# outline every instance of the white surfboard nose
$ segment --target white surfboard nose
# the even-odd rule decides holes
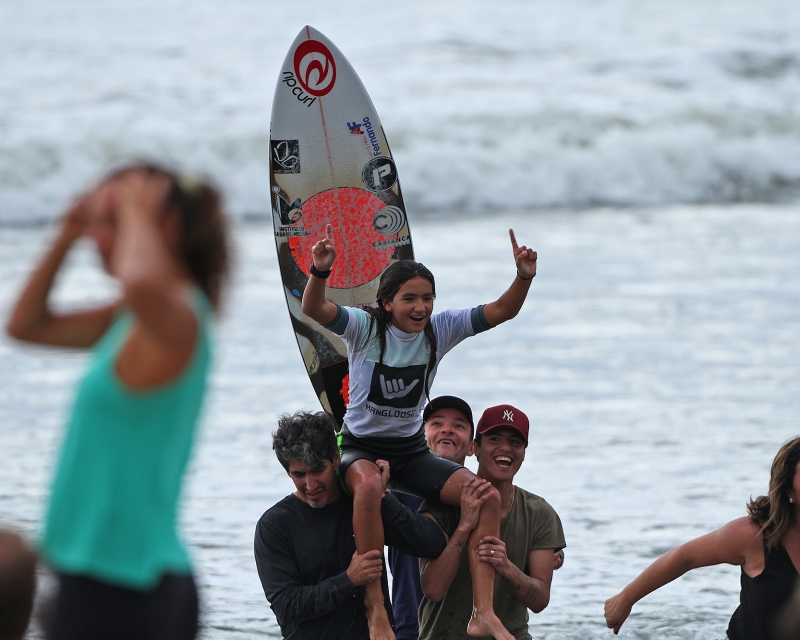
[[[341,339],[303,315],[299,303],[309,276],[312,243],[324,236],[326,224],[333,225],[338,257],[327,283],[328,298],[342,305],[361,307],[374,305],[381,272],[395,260],[413,259],[413,248],[397,171],[377,111],[356,72],[343,54],[326,36],[307,24],[293,40],[279,73],[273,101],[270,143],[270,168],[274,233],[284,291],[303,360],[322,406],[340,422],[347,402],[347,351]]]

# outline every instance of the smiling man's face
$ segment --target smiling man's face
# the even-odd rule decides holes
[[[425,436],[429,447],[433,453],[440,457],[463,465],[466,457],[470,452],[471,444],[472,429],[466,416],[460,410],[449,408],[443,408],[433,412],[424,424]]]
[[[484,433],[480,438],[480,444],[475,444],[475,452],[479,462],[478,475],[492,482],[497,481],[509,481],[513,479],[525,458],[525,442],[516,429],[501,426]]]

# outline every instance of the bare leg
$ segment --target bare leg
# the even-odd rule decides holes
[[[472,577],[473,595],[473,613],[467,628],[468,635],[478,637],[490,636],[499,640],[514,640],[514,636],[510,634],[493,610],[493,602],[495,571],[492,565],[478,561],[476,550],[481,539],[486,536],[500,536],[500,494],[493,488],[491,496],[481,507],[478,524],[468,539],[468,557]],[[447,481],[441,491],[441,501],[446,504],[459,505],[461,496],[461,486],[475,474],[466,469],[458,469]]]
[[[380,550],[383,554],[384,534],[380,508],[383,495],[383,484],[378,467],[369,460],[363,459],[351,464],[346,473],[345,481],[349,491],[354,495],[353,514],[353,528],[357,552],[361,555],[373,550]],[[368,626],[371,640],[395,640],[395,636],[390,624],[384,604],[384,599],[380,580],[376,579],[365,585],[365,604],[367,611]]]

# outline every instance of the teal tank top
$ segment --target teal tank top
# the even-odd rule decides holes
[[[57,572],[83,575],[124,587],[147,590],[155,586],[164,573],[190,574],[191,561],[176,531],[178,501],[202,403],[211,356],[210,331],[213,314],[209,302],[197,288],[190,293],[190,303],[198,321],[198,338],[190,362],[178,378],[163,385],[142,391],[127,389],[117,375],[115,365],[118,355],[130,333],[135,318],[131,311],[122,311],[96,346],[88,369],[78,387],[53,484],[41,547],[44,557]]]

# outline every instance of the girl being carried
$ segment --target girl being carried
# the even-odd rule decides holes
[[[377,295],[377,308],[370,311],[336,305],[325,298],[325,282],[337,256],[331,228],[328,224],[325,238],[314,245],[311,274],[302,301],[302,312],[343,338],[347,345],[349,366],[349,401],[340,438],[342,457],[339,471],[354,499],[354,530],[358,554],[384,547],[384,535],[379,510],[384,487],[376,460],[388,460],[394,483],[421,497],[453,505],[460,505],[463,489],[477,477],[472,472],[452,462],[437,457],[429,451],[422,428],[422,411],[440,359],[460,341],[515,317],[523,305],[536,270],[537,252],[517,244],[512,229],[510,235],[517,272],[511,285],[496,301],[470,309],[449,310],[433,315],[436,281],[426,266],[410,260],[393,263],[382,274]],[[503,640],[514,640],[493,612],[494,570],[490,564],[477,562],[476,548],[483,537],[500,535],[500,496],[487,481],[476,480],[482,484],[480,520],[468,542],[469,559],[473,582],[474,610],[466,632],[472,636],[490,636]],[[379,580],[366,584],[365,601],[372,640],[385,640],[395,638],[385,611]]]

